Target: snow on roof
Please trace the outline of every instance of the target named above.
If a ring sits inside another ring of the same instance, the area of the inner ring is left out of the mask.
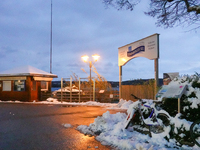
[[[15,68],[1,72],[0,71],[0,76],[35,76],[33,75],[40,76],[45,76],[52,77],[56,78],[57,76],[57,75],[49,73],[44,71],[28,65],[26,66],[24,66]]]

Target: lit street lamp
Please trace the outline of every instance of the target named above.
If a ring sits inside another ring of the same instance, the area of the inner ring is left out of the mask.
[[[94,55],[92,55],[92,56],[94,60],[93,62],[92,61],[88,61],[89,57],[90,56],[85,55],[80,58],[82,58],[84,62],[89,63],[90,73],[90,102],[91,100],[91,95],[92,87],[91,82],[92,78],[91,75],[91,69],[93,65],[92,63],[93,63],[96,62],[100,56],[96,54]]]

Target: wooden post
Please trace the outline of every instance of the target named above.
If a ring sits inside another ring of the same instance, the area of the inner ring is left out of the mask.
[[[63,101],[63,91],[62,93],[63,87],[63,78],[61,78],[61,104]]]
[[[72,102],[72,77],[70,77],[70,102]]]
[[[180,98],[178,98],[178,113],[180,113]]]
[[[119,66],[119,101],[122,97],[122,84],[121,86],[122,78],[122,66]]]

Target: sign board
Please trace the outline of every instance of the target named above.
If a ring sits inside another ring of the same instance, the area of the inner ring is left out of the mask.
[[[147,58],[151,60],[158,58],[159,58],[159,34],[154,34],[152,35],[137,41],[129,44],[122,47],[118,48],[118,66],[122,66],[124,65],[130,60],[137,57],[143,57]]]
[[[177,72],[173,72],[175,73],[163,73],[163,83],[164,85],[168,85],[170,81],[171,82],[174,78],[179,76],[179,73]]]
[[[187,86],[188,85],[175,85],[171,86],[167,85],[163,85],[161,89],[161,91],[160,89],[156,96],[158,98],[162,98],[160,99],[165,98],[181,98],[182,95],[186,92]]]

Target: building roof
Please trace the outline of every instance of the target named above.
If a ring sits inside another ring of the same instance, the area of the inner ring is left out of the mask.
[[[24,66],[15,68],[1,72],[0,71],[0,76],[33,76],[46,77],[57,78],[57,75],[49,73],[44,71],[28,65],[26,66]]]

